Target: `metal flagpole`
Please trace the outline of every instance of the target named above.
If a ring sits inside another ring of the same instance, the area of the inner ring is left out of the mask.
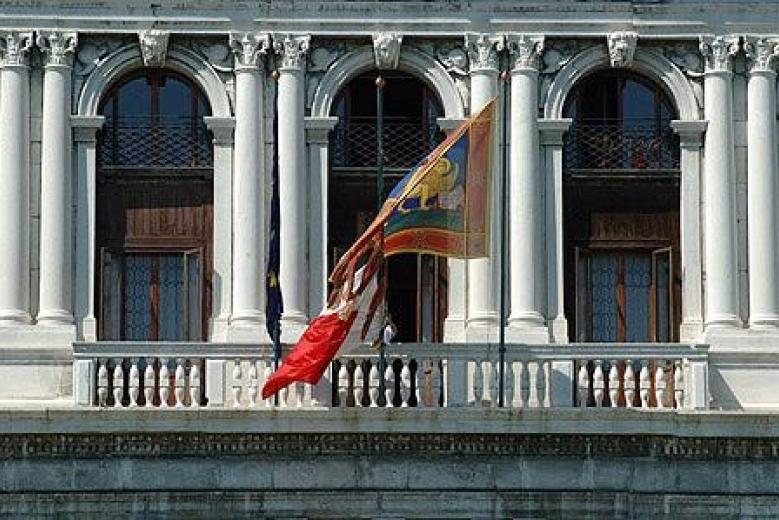
[[[380,73],[375,80],[376,90],[376,158],[377,182],[377,213],[381,209],[384,198],[383,130],[383,89],[386,84]],[[379,339],[379,364],[378,368],[379,376],[379,396],[385,396],[385,380],[384,376],[386,361],[386,347],[383,334],[386,318],[386,293],[382,305],[382,326]],[[377,279],[380,283],[384,283],[385,269],[385,260],[382,258],[378,271]],[[383,231],[380,237],[383,243]],[[385,406],[391,404],[385,402]]]
[[[505,338],[506,301],[507,256],[506,252],[507,202],[507,186],[508,182],[507,161],[508,86],[510,79],[508,71],[504,69],[500,76],[502,92],[502,135],[500,184],[500,241],[499,245],[500,267],[500,281],[499,286],[500,290],[499,319],[499,398],[498,407],[504,407],[505,380],[505,355],[506,351]]]

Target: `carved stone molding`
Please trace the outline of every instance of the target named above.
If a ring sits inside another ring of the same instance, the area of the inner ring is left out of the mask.
[[[632,64],[637,44],[638,38],[637,33],[630,31],[619,31],[607,35],[607,43],[610,62],[612,67],[626,67]]]
[[[750,71],[775,71],[776,67],[776,59],[779,54],[779,39],[775,38],[760,38],[746,37],[744,43],[744,47],[747,57],[750,61]]]
[[[153,29],[141,31],[138,34],[142,57],[146,67],[160,67],[164,66],[167,53],[167,49],[169,38],[169,32]]]
[[[706,72],[731,71],[732,63],[732,59],[738,52],[740,48],[740,42],[738,37],[732,36],[717,36],[717,37],[706,35],[708,36],[701,36],[699,42],[699,49],[705,60],[705,64]]]
[[[499,57],[498,52],[502,50],[504,46],[504,37],[498,35],[467,33],[465,36],[465,48],[468,55],[471,72],[481,70],[493,70],[497,71],[499,67]]]
[[[373,46],[376,65],[380,70],[397,69],[400,56],[401,45],[403,40],[403,36],[399,34],[390,32],[373,33]]]
[[[262,64],[263,56],[267,54],[271,46],[271,42],[270,35],[266,33],[255,33],[248,32],[244,33],[231,33],[229,40],[230,46],[236,57],[236,69],[247,68],[257,68]]]
[[[48,66],[64,66],[71,67],[78,43],[77,33],[73,32],[64,33],[53,31],[42,31],[38,33],[36,41],[38,46],[45,56],[45,64]]]
[[[468,71],[468,58],[464,50],[457,47],[446,49],[436,54],[439,61],[450,74],[461,76],[466,76]]]
[[[544,37],[539,35],[511,34],[506,35],[506,46],[510,54],[511,60],[511,67],[516,70],[527,69],[538,69],[540,58],[544,49]]]
[[[6,66],[11,65],[29,66],[29,52],[33,44],[33,32],[6,31],[8,32],[0,32],[0,65]]]
[[[304,35],[280,34],[273,36],[273,48],[275,53],[279,55],[281,60],[280,65],[280,69],[300,69],[305,67],[305,56],[308,52],[310,48],[310,35]]]

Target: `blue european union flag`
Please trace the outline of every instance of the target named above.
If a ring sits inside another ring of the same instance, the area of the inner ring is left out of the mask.
[[[274,104],[273,137],[272,186],[269,255],[267,264],[266,285],[266,324],[268,332],[274,344],[278,344],[280,336],[280,322],[283,311],[283,299],[278,277],[280,266],[280,215],[278,179],[279,175],[278,164],[278,116],[275,102]]]

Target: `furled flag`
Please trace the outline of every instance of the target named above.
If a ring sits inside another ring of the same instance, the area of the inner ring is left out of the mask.
[[[333,287],[326,309],[312,321],[281,366],[264,385],[261,396],[265,399],[297,380],[314,385],[319,380],[329,364],[344,346],[352,347],[377,333],[381,325],[375,317],[376,311],[384,297],[385,280],[377,280],[385,256],[406,252],[416,252],[463,258],[476,258],[488,255],[489,201],[492,141],[495,104],[493,100],[453,132],[398,183],[382,206],[376,218],[337,263],[330,277]]]
[[[270,236],[266,278],[266,324],[269,335],[275,346],[279,344],[280,328],[280,322],[283,311],[283,303],[281,290],[279,282],[280,256],[280,214],[278,176],[279,172],[278,165],[278,113],[275,109],[273,123],[272,182],[272,189],[270,219]]]

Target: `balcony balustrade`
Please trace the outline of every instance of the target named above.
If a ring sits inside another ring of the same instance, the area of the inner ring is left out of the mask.
[[[630,344],[507,345],[501,372],[499,349],[493,344],[393,344],[389,346],[383,367],[376,352],[366,347],[339,358],[317,385],[295,384],[266,400],[261,400],[261,388],[274,369],[269,346],[195,343],[100,342],[74,344],[74,393],[76,404],[89,407],[190,409],[200,407],[230,409],[320,408],[341,407],[438,409],[463,407],[498,408],[501,398],[505,408],[520,409],[559,408],[638,408],[668,411],[706,409],[708,405],[708,347],[703,345],[659,344]]]

